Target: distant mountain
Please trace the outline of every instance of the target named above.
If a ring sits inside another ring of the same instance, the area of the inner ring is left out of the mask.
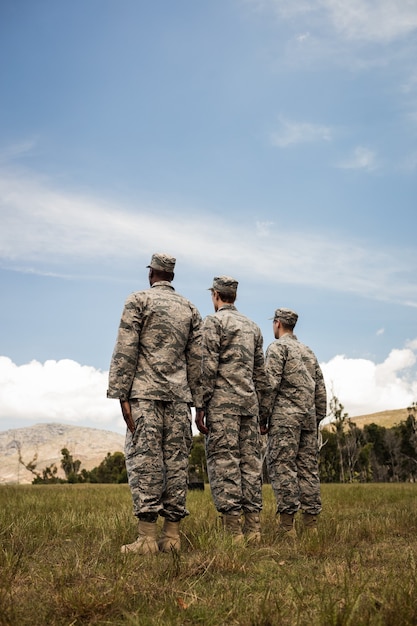
[[[400,409],[388,410],[354,417],[348,416],[348,421],[354,423],[358,428],[362,428],[366,425],[373,423],[386,428],[390,428],[402,422],[406,421],[409,413],[407,408]],[[327,426],[328,427],[332,426],[330,422]]]
[[[373,423],[383,427],[390,428],[399,423],[406,420],[408,416],[408,411],[407,407],[402,409],[389,410],[350,418],[352,422],[353,422],[360,428],[368,424]]]
[[[74,459],[81,461],[81,469],[90,470],[98,466],[109,452],[124,451],[124,435],[105,430],[52,423],[50,424],[40,424],[30,427],[0,431],[0,484],[16,483],[23,484],[30,484],[34,477],[19,461],[18,451],[20,447],[22,459],[26,464],[31,462],[37,453],[36,469],[39,473],[46,467],[55,464],[59,470],[59,475],[65,477],[60,466],[62,448],[67,448]],[[407,419],[409,411],[405,408],[394,410],[385,411],[349,418],[360,428],[367,424],[374,423],[389,428]]]
[[[16,483],[23,484],[30,484],[35,476],[19,462],[18,450],[20,449],[23,461],[27,464],[37,455],[36,464],[36,471],[40,472],[46,467],[55,464],[59,470],[59,476],[64,477],[60,464],[62,456],[61,452],[62,448],[67,448],[74,459],[81,461],[81,469],[90,470],[99,465],[109,452],[124,451],[124,436],[114,432],[91,428],[52,423],[50,424],[40,424],[30,427],[0,431],[0,484]]]

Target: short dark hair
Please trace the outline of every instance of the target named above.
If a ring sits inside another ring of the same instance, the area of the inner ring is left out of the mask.
[[[223,302],[232,304],[234,303],[236,299],[236,295],[231,295],[233,294],[227,293],[217,292],[220,298]]]
[[[174,278],[174,272],[170,272],[161,270],[157,270],[153,268],[151,268],[154,277],[162,281],[165,281],[172,282]]]
[[[283,330],[288,330],[293,331],[295,324],[293,325],[291,325],[282,321],[282,320],[278,318],[281,324],[281,326],[285,329]]]

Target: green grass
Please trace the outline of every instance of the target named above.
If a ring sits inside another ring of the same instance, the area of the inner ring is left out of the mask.
[[[223,536],[209,491],[189,493],[188,506],[191,514],[182,524],[182,554],[160,554],[152,556],[122,555],[119,547],[137,536],[128,485],[85,485],[9,486],[0,488],[0,624],[22,626],[100,624],[146,625],[231,624],[252,626],[291,625],[360,626],[364,625],[403,626],[417,624],[417,484],[322,485],[323,507],[318,537],[300,538],[294,549],[275,538],[275,505],[270,486],[264,486],[263,537],[260,546],[234,546]]]

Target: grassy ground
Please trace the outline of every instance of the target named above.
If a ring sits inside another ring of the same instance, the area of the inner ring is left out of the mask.
[[[0,487],[0,624],[17,626],[98,624],[149,625],[228,624],[261,626],[278,625],[377,625],[392,626],[417,624],[417,485],[403,484],[389,485],[322,485],[324,507],[318,537],[300,539],[294,549],[275,539],[274,500],[269,486],[264,486],[263,537],[261,545],[233,547],[221,532],[209,492],[190,492],[188,505],[191,515],[182,523],[183,547],[181,554],[160,554],[152,556],[121,555],[119,545],[134,540],[136,527],[131,511],[130,494],[127,485],[65,485]]]

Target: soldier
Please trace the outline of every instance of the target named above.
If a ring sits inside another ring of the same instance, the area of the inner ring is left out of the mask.
[[[214,277],[211,292],[215,313],[206,317],[203,324],[202,355],[202,379],[204,410],[197,410],[195,422],[199,431],[207,436],[206,442],[207,467],[213,499],[217,510],[221,513],[225,530],[231,534],[234,542],[241,542],[245,535],[247,540],[257,543],[260,539],[260,512],[262,508],[262,497],[259,411],[266,420],[268,384],[264,366],[263,341],[261,332],[257,325],[238,311],[234,304],[236,297],[238,282],[229,276]],[[242,512],[244,516],[243,534],[241,523]]]
[[[276,499],[279,518],[279,530],[282,536],[293,539],[296,535],[294,525],[294,516],[301,507],[303,514],[304,529],[317,531],[317,519],[322,509],[318,465],[318,452],[317,431],[319,422],[326,416],[326,390],[321,369],[312,350],[300,342],[293,332],[298,316],[293,310],[280,308],[275,311],[273,322],[273,330],[276,341],[270,344],[266,353],[266,368],[274,400],[272,413],[269,423],[261,423],[261,432],[268,433],[268,447],[267,458],[269,475]]]
[[[202,407],[200,380],[201,354],[201,317],[195,306],[176,292],[171,284],[174,278],[175,258],[163,253],[155,253],[148,268],[150,288],[130,295],[125,304],[110,367],[107,397],[119,399],[123,416],[127,426],[125,446],[126,465],[133,502],[134,515],[138,518],[139,533],[136,542],[122,546],[122,552],[152,553],[180,548],[179,523],[187,515],[186,500],[189,453],[192,443],[190,406]],[[164,517],[162,533],[157,542],[157,515]]]

